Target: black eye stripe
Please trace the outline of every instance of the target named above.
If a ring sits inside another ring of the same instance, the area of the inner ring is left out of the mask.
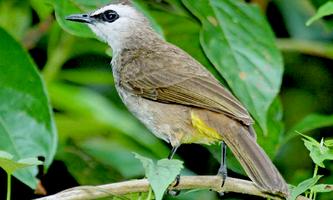
[[[97,15],[90,16],[98,20],[106,22],[111,22],[109,23],[113,22],[119,18],[119,15],[113,10],[108,10],[104,11],[104,12]]]

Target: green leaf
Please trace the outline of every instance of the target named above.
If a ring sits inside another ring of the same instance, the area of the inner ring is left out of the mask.
[[[224,78],[234,93],[245,105],[254,118],[259,124],[265,135],[267,132],[267,114],[269,107],[278,93],[281,84],[283,69],[282,57],[275,44],[274,36],[266,20],[259,9],[255,6],[246,4],[239,0],[227,0],[223,1],[217,0],[183,0],[188,9],[199,18],[202,24],[201,40],[201,44],[206,54],[215,67]]]
[[[286,136],[283,141],[283,143],[285,143],[296,136],[298,136],[298,132],[305,133],[311,131],[315,129],[322,128],[326,127],[333,126],[333,115],[325,115],[315,114],[311,114],[307,116],[298,123],[291,128],[286,134]]]
[[[5,151],[0,151],[0,158],[10,160],[12,160],[14,156],[11,154]]]
[[[333,147],[333,139],[327,139],[329,140],[325,140],[324,144],[328,147]]]
[[[16,171],[20,169],[25,168],[30,166],[34,166],[44,164],[36,158],[27,158],[16,161],[13,159],[14,157],[13,155],[9,153],[4,151],[0,151],[0,167],[4,169],[5,170],[7,174],[11,175],[12,174]]]
[[[51,115],[51,111],[44,86],[40,76],[36,69],[35,65],[29,56],[18,43],[3,30],[0,28],[0,84],[0,149],[11,153],[17,159],[42,156],[46,158],[45,165],[49,166],[53,159],[55,153],[57,141],[55,126]],[[35,177],[37,170],[28,168],[19,171],[13,175],[26,184],[33,188],[37,185]]]
[[[139,159],[141,161],[146,172],[146,175],[151,186],[154,192],[156,200],[161,200],[164,194],[164,193],[170,184],[174,181],[176,177],[180,172],[183,167],[183,162],[178,160],[174,160],[164,159],[157,161],[157,163],[150,159],[142,156],[138,154],[135,154],[135,157]]]
[[[333,14],[333,2],[331,1],[329,1],[327,2],[318,9],[317,13],[306,22],[307,27],[308,26],[310,25],[315,21],[325,16],[327,16]]]
[[[280,146],[282,136],[284,132],[284,125],[282,121],[283,113],[281,100],[277,97],[273,102],[270,107],[268,111],[267,118],[267,123],[268,135],[263,134],[263,132],[258,128],[256,128],[258,144],[263,148],[269,157],[273,160],[274,160]]]
[[[329,192],[333,192],[333,185],[331,184],[320,184],[316,185],[315,184],[312,188],[311,186],[311,190],[316,193],[321,192],[319,193]]]
[[[320,148],[321,144],[311,137],[300,133],[299,134],[305,138],[307,139],[305,140],[309,142],[309,144],[310,144],[319,148]]]
[[[290,198],[289,196],[288,200],[295,200],[299,195],[303,193],[317,183],[317,181],[323,176],[318,175],[314,177],[303,181],[294,188],[291,191]]]
[[[308,136],[302,135],[302,136],[306,138],[304,140],[303,138],[304,144],[306,147],[310,152],[310,156],[314,163],[323,168],[325,168],[323,161],[328,160],[333,160],[333,149],[331,149],[325,146],[323,141],[320,143]]]
[[[27,158],[21,159],[17,161],[19,164],[30,166],[39,165],[43,164],[43,162],[38,160],[37,158],[33,157],[29,158]]]

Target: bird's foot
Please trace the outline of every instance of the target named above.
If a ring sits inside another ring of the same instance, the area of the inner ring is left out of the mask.
[[[226,184],[225,183],[227,176],[227,168],[225,164],[222,164],[219,169],[217,175],[222,177],[221,188],[224,188],[222,187]],[[221,196],[224,196],[224,192],[219,192],[220,197]]]
[[[172,196],[176,196],[180,194],[180,190],[175,189],[169,190],[168,188],[167,193],[168,194]],[[178,174],[175,179],[175,182],[172,187],[175,187],[179,185],[180,179],[180,174]]]
[[[217,175],[222,177],[222,180],[221,187],[223,187],[225,183],[225,181],[227,177],[227,169],[226,168],[222,168],[221,170],[220,168]]]
[[[180,182],[180,174],[178,174],[175,179],[175,184],[172,186],[174,187],[178,186]]]
[[[178,196],[180,194],[180,190],[173,189],[171,190],[167,190],[167,194],[171,196]]]
[[[226,156],[227,158],[226,153],[226,148],[227,148],[225,143],[223,142],[222,141],[221,148],[221,164],[219,169],[217,175],[222,177],[221,189],[224,186],[226,178],[227,178],[227,168],[226,159],[227,161]],[[220,192],[219,195],[222,196],[224,195],[224,192]]]

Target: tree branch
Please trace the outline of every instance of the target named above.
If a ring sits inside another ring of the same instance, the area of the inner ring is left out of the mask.
[[[149,188],[149,183],[147,179],[141,179],[137,180],[132,180],[121,182],[102,185],[96,186],[81,186],[68,189],[53,195],[52,195],[37,199],[40,200],[57,200],[55,199],[70,200],[94,199],[115,196],[119,196],[132,193],[148,192]],[[209,189],[213,190],[217,192],[232,192],[251,195],[272,199],[279,200],[282,198],[260,191],[253,183],[254,182],[238,179],[227,177],[225,184],[222,189],[221,186],[222,180],[220,176],[182,176],[179,183],[177,187],[170,186],[169,189],[185,190],[186,189]],[[296,199],[299,200],[307,200],[309,199],[301,196]]]

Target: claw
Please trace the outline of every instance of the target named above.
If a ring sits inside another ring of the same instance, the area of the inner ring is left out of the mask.
[[[175,184],[172,186],[174,187],[178,186],[180,182],[180,174],[178,174],[175,179]]]
[[[176,196],[180,194],[180,190],[174,189],[170,190],[167,190],[167,194],[171,195],[172,196]],[[179,185],[180,181],[180,174],[178,174],[175,179],[175,184],[171,187],[177,187]]]
[[[180,194],[180,190],[176,190],[175,189],[171,190],[167,190],[167,194],[171,196],[178,196]]]
[[[176,196],[180,194],[180,190],[178,190],[174,189],[170,190],[168,188],[167,193],[168,194],[172,196]],[[175,153],[179,146],[174,146],[171,151],[168,157],[169,160],[172,159]],[[175,184],[171,187],[175,187],[179,185],[180,179],[180,174],[178,174],[175,179]]]
[[[217,174],[220,175],[222,178],[222,182],[221,187],[223,187],[225,183],[225,181],[227,177],[227,171],[222,171]]]
[[[222,197],[226,194],[224,192],[220,192],[218,193],[220,197]]]

